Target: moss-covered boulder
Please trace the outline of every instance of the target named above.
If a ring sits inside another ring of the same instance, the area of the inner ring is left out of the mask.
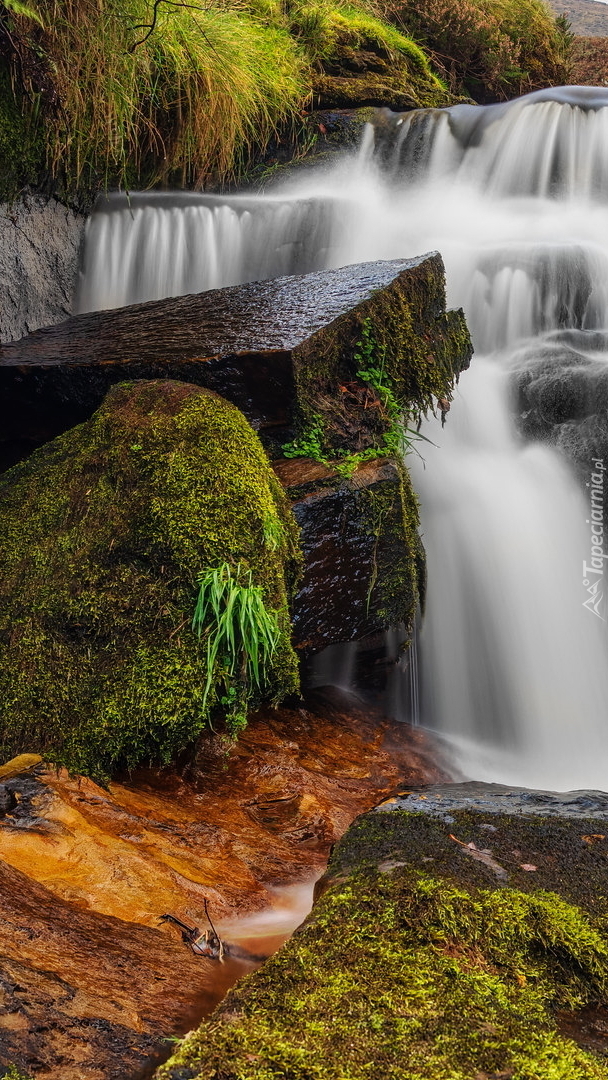
[[[260,591],[266,609],[277,624],[278,639],[262,685],[263,696],[279,700],[297,688],[296,660],[290,645],[287,603],[298,565],[296,525],[257,436],[237,408],[210,391],[184,383],[167,381],[118,384],[89,421],[57,438],[0,478],[0,546],[4,555],[0,589],[0,758],[25,750],[38,751],[76,770],[97,775],[147,759],[166,761],[202,731],[219,709],[240,723],[249,700],[261,695],[244,677],[242,668],[230,674],[220,651],[209,670],[207,626],[200,637],[191,628],[200,577],[206,570],[228,565],[236,582]]]
[[[409,37],[367,12],[351,7],[331,12],[326,29],[324,47],[314,66],[312,80],[313,100],[320,108],[368,106],[389,107],[398,110],[451,105],[457,100],[433,70],[426,53]]]
[[[432,815],[419,810],[430,798],[423,789],[358,819],[336,849],[311,917],[269,963],[233,990],[209,1023],[192,1033],[157,1075],[158,1080],[400,1080],[607,1080],[606,1006],[608,987],[608,888],[606,815],[563,817],[544,792],[526,803],[526,812],[513,815],[486,807],[442,806],[447,784]],[[595,1040],[585,1033],[596,1018]],[[505,789],[502,801],[508,807],[513,793]]]

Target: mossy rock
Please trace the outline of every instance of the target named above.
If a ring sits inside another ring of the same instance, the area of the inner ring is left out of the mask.
[[[578,1032],[577,1017],[584,1007],[604,1008],[608,985],[608,876],[602,822],[488,815],[458,812],[446,819],[396,810],[360,817],[337,847],[311,916],[287,945],[261,969],[234,989],[211,1020],[186,1038],[171,1059],[156,1073],[157,1080],[402,1080],[607,1080],[607,1059],[565,1033]]]
[[[297,665],[291,646],[287,602],[298,571],[297,527],[256,434],[237,408],[209,390],[168,380],[117,384],[91,419],[54,440],[0,477],[0,537],[4,568],[0,589],[0,754],[2,761],[27,748],[71,769],[98,776],[146,760],[166,762],[197,736],[220,709],[226,674],[217,667],[210,694],[205,699],[206,665],[205,639],[199,640],[191,627],[200,573],[227,562],[237,574],[251,572],[253,584],[261,586],[266,608],[279,614],[280,638],[264,696],[277,701],[298,688]]]
[[[448,106],[454,104],[455,98],[431,67],[428,56],[413,40],[390,25],[362,10],[345,5],[330,15],[326,39],[315,60],[312,82],[315,106],[322,108],[349,108],[363,106],[389,107],[395,110]]]

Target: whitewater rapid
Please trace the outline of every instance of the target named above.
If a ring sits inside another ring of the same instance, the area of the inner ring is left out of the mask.
[[[419,646],[422,669],[420,717],[447,742],[457,770],[475,779],[560,790],[608,787],[608,639],[603,592],[594,610],[588,607],[583,565],[589,559],[590,509],[585,487],[565,459],[547,445],[522,440],[511,414],[511,373],[547,355],[553,331],[574,328],[582,339],[608,328],[608,90],[569,88],[534,95],[507,105],[432,110],[399,116],[387,114],[376,134],[370,126],[356,155],[346,155],[329,170],[307,173],[267,195],[224,198],[199,195],[113,197],[90,220],[78,309],[96,309],[283,274],[440,250],[446,265],[449,304],[465,308],[476,351],[470,370],[464,375],[444,429],[431,417],[423,431],[434,444],[408,459],[421,498],[423,539],[428,554],[429,592]],[[599,447],[589,446],[588,477],[608,466]],[[594,363],[608,363],[608,353],[595,349]]]

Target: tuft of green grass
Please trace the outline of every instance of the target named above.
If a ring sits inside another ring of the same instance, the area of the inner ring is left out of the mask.
[[[301,112],[310,102],[316,76],[342,57],[351,63],[353,51],[381,56],[385,65],[397,64],[396,75],[406,86],[411,82],[412,101],[437,105],[436,93],[446,95],[423,50],[397,28],[380,19],[366,0],[200,0],[36,0],[35,5],[18,0],[0,0],[0,46],[9,60],[19,102],[30,121],[38,120],[46,142],[46,163],[51,175],[70,191],[91,191],[102,185],[149,186],[159,182],[199,187],[234,180],[270,141],[301,126]]]
[[[254,688],[261,691],[269,678],[272,662],[280,640],[281,632],[276,613],[267,610],[262,588],[254,584],[251,570],[245,570],[239,562],[234,572],[229,564],[224,562],[219,567],[208,569],[200,575],[200,585],[192,625],[199,638],[205,638],[207,675],[202,702],[204,709],[209,694],[217,678],[218,664],[223,672],[229,690],[232,679],[238,678],[247,693]]]

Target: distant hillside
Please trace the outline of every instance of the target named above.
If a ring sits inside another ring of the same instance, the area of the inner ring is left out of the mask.
[[[574,34],[585,37],[608,37],[608,4],[597,2],[597,0],[549,0],[549,5],[556,14],[565,14],[570,21]]]

